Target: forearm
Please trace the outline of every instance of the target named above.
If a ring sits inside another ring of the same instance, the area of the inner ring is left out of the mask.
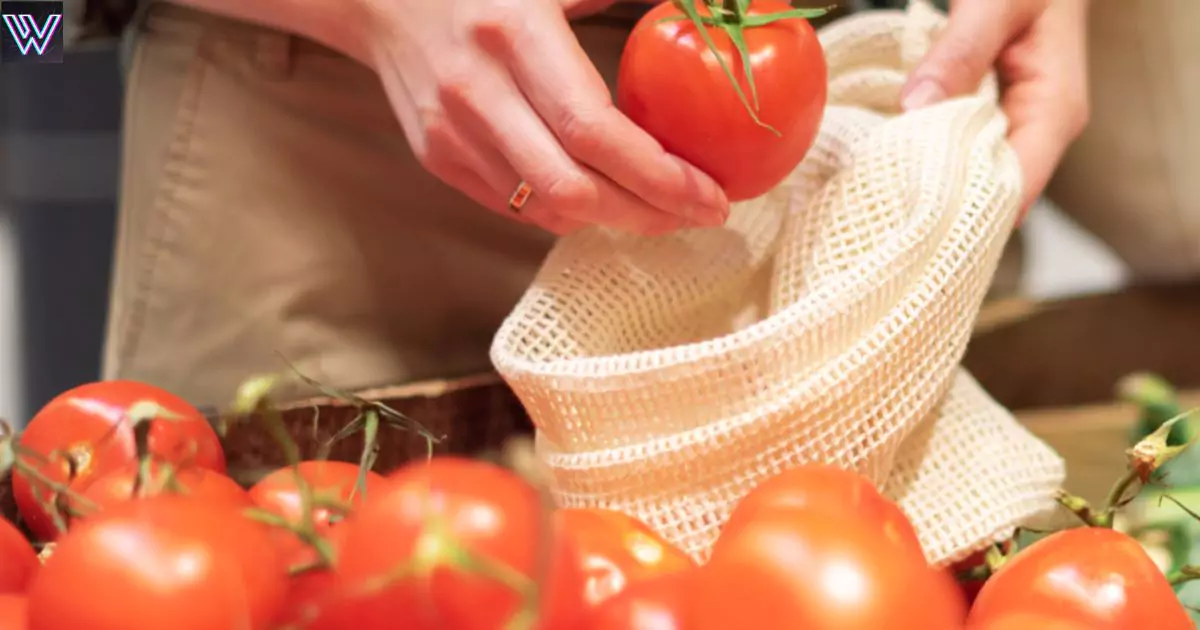
[[[370,62],[369,50],[363,36],[367,32],[368,12],[361,0],[175,0],[175,2],[203,10],[301,35],[335,49],[364,63]]]

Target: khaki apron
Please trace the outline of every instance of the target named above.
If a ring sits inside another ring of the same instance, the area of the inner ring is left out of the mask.
[[[374,73],[334,52],[297,37],[173,5],[155,3],[140,22],[128,78],[119,233],[104,365],[105,378],[137,379],[163,386],[198,404],[225,406],[247,375],[285,370],[284,357],[307,375],[341,388],[361,388],[489,370],[487,350],[495,330],[522,293],[552,243],[551,235],[486,212],[427,173],[415,161]],[[627,31],[625,21],[596,20],[577,27],[577,34],[611,84]]]

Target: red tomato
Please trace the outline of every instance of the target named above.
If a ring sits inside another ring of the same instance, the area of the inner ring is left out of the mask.
[[[741,628],[803,628],[807,630],[877,630],[881,628],[919,628],[923,630],[960,630],[966,614],[965,605],[951,576],[935,569],[882,534],[876,524],[835,511],[768,511],[735,531],[718,538],[710,562],[700,570],[691,600],[694,607],[690,630]]]
[[[381,475],[368,471],[366,477],[367,497],[356,489],[359,468],[357,464],[335,461],[304,461],[294,467],[281,468],[267,475],[251,488],[250,497],[256,506],[296,524],[302,519],[300,491],[295,479],[297,472],[313,493],[327,496],[341,502],[352,503],[356,507],[378,490],[383,481]],[[309,551],[305,544],[286,531],[280,531],[277,537],[290,555],[305,554]],[[325,534],[329,532],[334,514],[330,509],[323,507],[313,508],[313,520],[319,533]]]
[[[911,523],[897,505],[881,495],[869,480],[853,472],[827,465],[807,465],[788,470],[760,484],[740,501],[722,531],[722,536],[729,535],[767,513],[780,510],[790,511],[805,510],[837,511],[856,519],[875,524],[886,538],[898,546],[924,557],[918,537]]]
[[[28,610],[28,600],[24,595],[6,594],[0,594],[0,630],[27,630]]]
[[[974,628],[1016,612],[1043,614],[1067,621],[1075,621],[1095,630],[1150,628],[1157,630],[1191,630],[1195,628],[1166,578],[1138,542],[1126,535],[1106,528],[1076,528],[1055,533],[1038,541],[1009,559],[987,582],[979,594],[971,611],[970,626]]]
[[[116,505],[83,521],[58,541],[57,546],[29,590],[29,630],[206,630],[233,628],[248,630],[268,630],[285,599],[287,583],[279,553],[271,543],[268,529],[227,506],[179,496],[162,495]]]
[[[107,381],[83,385],[61,394],[46,405],[34,416],[21,435],[20,445],[22,449],[43,455],[50,462],[40,462],[34,457],[23,457],[22,460],[56,482],[65,483],[98,475],[123,466],[137,459],[132,425],[128,420],[129,407],[142,401],[152,401],[176,414],[179,418],[154,420],[150,432],[149,449],[157,458],[174,463],[185,463],[225,473],[225,459],[217,435],[205,417],[183,399],[153,386],[131,381]],[[43,540],[53,540],[58,534],[46,505],[54,503],[53,493],[41,486],[36,487],[27,476],[17,470],[13,477],[13,493],[20,512],[34,535]]]
[[[408,465],[391,475],[340,528],[346,528],[336,573],[339,595],[326,605],[326,611],[312,629],[390,630],[401,626],[407,630],[496,630],[521,609],[522,599],[515,590],[477,568],[464,565],[465,555],[508,566],[519,580],[536,572],[542,543],[555,549],[550,571],[556,585],[566,593],[574,592],[564,551],[542,527],[541,502],[536,490],[512,473],[486,462],[446,457]],[[570,616],[573,602],[556,602],[554,595],[545,598],[548,609],[561,605],[567,610],[546,613],[555,620]],[[366,587],[381,576],[395,573],[408,562],[410,572],[373,589]],[[439,526],[445,529],[444,537],[434,538],[428,534]],[[424,555],[428,564],[422,567],[415,553]]]
[[[630,585],[654,576],[693,568],[696,564],[688,555],[666,542],[645,524],[623,513],[608,510],[562,509],[555,512],[557,523],[564,535],[570,538],[585,576],[585,590],[583,597],[586,606],[593,606],[621,592]]]
[[[307,570],[289,578],[287,601],[281,608],[275,622],[276,628],[304,628],[318,619],[327,599],[334,595],[336,586],[335,576],[332,566]],[[289,557],[293,559],[288,566],[289,569],[311,563],[317,559],[316,553],[310,548],[306,547],[299,553]],[[330,526],[324,534],[336,554],[340,548],[344,528],[337,526]]]
[[[619,593],[603,602],[587,614],[579,630],[685,630],[691,627],[687,622],[690,584],[696,574],[694,568],[660,575],[631,583]]]
[[[802,19],[785,19],[763,26],[743,29],[758,98],[758,119],[777,130],[780,136],[755,122],[714,55],[689,19],[678,20],[682,13],[671,3],[664,2],[647,13],[634,29],[626,43],[620,65],[616,90],[619,109],[661,143],[667,152],[680,157],[712,176],[724,189],[731,202],[759,197],[780,183],[799,164],[814,142],[826,105],[827,71],[822,48],[810,24]],[[718,27],[706,28],[749,102],[754,102],[741,59],[727,34]],[[793,9],[787,2],[776,0],[753,0],[747,15],[761,16]],[[702,2],[696,4],[701,15],[712,15]]]
[[[34,550],[19,530],[7,520],[0,519],[0,594],[15,593],[24,593],[28,585],[39,569],[40,563]]]
[[[1093,626],[1073,621],[1057,618],[1049,615],[1037,614],[1014,613],[968,626],[968,630],[1093,630]]]
[[[207,501],[214,501],[238,508],[247,508],[253,505],[246,491],[230,478],[223,474],[201,468],[184,468],[173,471],[178,488],[177,492],[168,486],[166,472],[161,465],[151,464],[149,484],[139,490],[139,498],[164,494],[177,494]],[[90,502],[96,509],[101,510],[133,499],[139,464],[135,461],[121,468],[100,475],[81,478],[70,485],[71,489]],[[75,508],[80,512],[86,512],[85,508],[81,505]]]

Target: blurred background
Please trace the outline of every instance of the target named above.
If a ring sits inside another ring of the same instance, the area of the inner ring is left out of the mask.
[[[121,82],[115,46],[106,45],[70,53],[63,64],[0,65],[0,417],[21,420],[61,390],[98,377],[115,221],[121,97]]]

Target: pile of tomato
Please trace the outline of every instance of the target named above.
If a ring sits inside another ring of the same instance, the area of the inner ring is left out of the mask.
[[[342,461],[304,460],[271,472],[246,489],[226,475],[226,457],[211,423],[183,400],[155,388],[127,381],[85,385],[59,396],[36,415],[21,435],[5,437],[2,458],[10,469],[20,515],[37,547],[12,523],[0,520],[0,630],[394,630],[853,630],[908,629],[937,630],[1173,630],[1194,627],[1163,573],[1134,540],[1106,526],[1061,530],[1020,551],[1000,546],[945,570],[927,565],[917,535],[902,511],[855,473],[824,466],[796,467],[760,485],[736,507],[703,566],[661,538],[652,528],[624,514],[596,509],[553,509],[539,484],[507,467],[481,460],[442,456],[409,464],[384,476]],[[996,568],[983,584],[955,577],[985,568]]]

